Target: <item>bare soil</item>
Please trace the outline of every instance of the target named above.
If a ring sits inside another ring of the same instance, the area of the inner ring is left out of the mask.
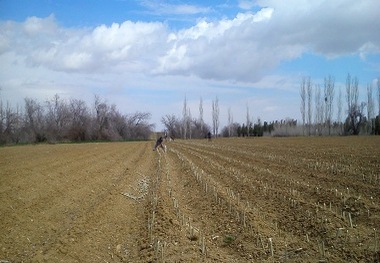
[[[167,143],[167,152],[152,150],[154,142],[70,144],[17,146],[0,148],[0,262],[380,262],[380,137],[318,137],[314,138],[245,138],[206,140],[178,140]]]

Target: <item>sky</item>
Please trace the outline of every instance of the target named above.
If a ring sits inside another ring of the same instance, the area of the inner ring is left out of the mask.
[[[264,122],[291,118],[300,120],[300,85],[302,77],[310,76],[314,87],[323,88],[324,78],[330,75],[335,78],[335,103],[341,89],[344,105],[345,83],[347,74],[358,78],[360,98],[365,102],[368,84],[374,89],[380,76],[380,0],[228,0],[224,1],[138,0],[0,0],[0,98],[14,106],[23,104],[24,98],[32,98],[42,102],[51,99],[56,93],[64,100],[81,99],[92,105],[96,94],[110,104],[115,104],[121,113],[128,114],[139,111],[152,113],[150,122],[155,123],[157,130],[163,129],[161,117],[174,114],[181,119],[185,97],[193,118],[199,118],[199,105],[202,97],[205,122],[212,124],[212,102],[218,98],[220,113],[220,128],[227,124],[229,108],[236,123],[246,122],[247,108],[253,123],[259,118]]]

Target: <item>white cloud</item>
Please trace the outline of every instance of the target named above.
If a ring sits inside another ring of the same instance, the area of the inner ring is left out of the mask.
[[[286,1],[268,0],[259,0],[258,4],[262,6],[271,6],[275,11],[270,24],[267,29],[271,32],[275,32],[272,37],[267,38],[280,43],[297,44],[301,44],[313,52],[317,52],[323,55],[333,57],[346,54],[357,53],[359,48],[368,41],[375,43],[375,45],[380,46],[380,35],[376,33],[380,31],[378,12],[380,5],[380,1],[348,1],[344,0],[328,1],[309,1],[305,0],[301,1],[295,0]]]
[[[206,79],[226,79],[255,82],[262,78],[263,74],[285,60],[290,60],[300,57],[302,53],[307,52],[318,53],[327,57],[336,57],[342,55],[363,53],[363,50],[367,51],[371,42],[370,51],[378,52],[380,45],[380,23],[376,10],[380,10],[380,1],[366,1],[362,3],[342,1],[257,1],[263,7],[258,13],[240,13],[233,19],[207,22],[206,20],[202,20],[192,27],[179,32],[171,43],[175,47],[160,58],[160,66],[158,71],[162,74],[193,74]],[[174,58],[181,58],[175,60],[176,64],[171,64]]]
[[[28,17],[23,25],[23,31],[28,35],[35,37],[42,35],[51,35],[56,33],[57,27],[54,16],[53,14],[43,19],[36,17]]]
[[[375,45],[371,42],[366,42],[359,48],[359,52],[361,59],[366,60],[366,55],[371,53],[373,54],[380,53],[380,46],[377,46]]]
[[[173,47],[164,56],[160,57],[160,67],[154,72],[162,74],[193,74],[206,79],[218,79],[251,80],[257,77],[258,72],[254,72],[255,67],[261,66],[267,62],[272,63],[271,60],[264,59],[260,56],[259,41],[250,41],[250,36],[244,34],[244,30],[248,31],[257,26],[258,23],[264,22],[270,18],[273,10],[268,7],[255,14],[247,13],[243,14],[239,14],[232,20],[223,20],[214,22],[200,21],[193,27],[179,31],[175,37],[171,37],[170,43]],[[246,32],[248,35],[252,32]]]
[[[53,15],[46,18],[30,17],[22,23],[2,22],[0,52],[12,51],[32,66],[40,66],[59,71],[92,73],[101,71],[114,72],[132,72],[143,71],[147,73],[176,75],[193,75],[206,79],[222,80],[227,79],[239,81],[254,82],[260,80],[265,72],[272,69],[282,61],[297,58],[304,52],[315,52],[331,57],[347,54],[359,53],[363,56],[369,52],[380,52],[380,25],[376,10],[380,10],[380,1],[368,1],[347,3],[347,1],[286,1],[270,1],[256,1],[263,8],[255,13],[238,13],[235,18],[216,21],[201,20],[192,27],[177,31],[171,31],[163,22],[150,23],[126,21],[120,24],[115,23],[110,26],[101,25],[93,29],[69,29],[58,26]],[[183,12],[202,12],[195,7],[183,6]],[[146,2],[152,5],[160,5],[156,2]]]
[[[165,25],[158,23],[134,23],[127,21],[121,24],[113,24],[109,27],[104,25],[97,27],[91,31],[76,31],[61,29],[60,31],[68,37],[62,39],[58,34],[54,36],[45,44],[30,52],[25,52],[25,56],[32,62],[55,70],[64,71],[77,71],[90,73],[94,71],[103,71],[107,72],[117,70],[125,70],[129,71],[144,70],[151,68],[165,43],[167,34]]]

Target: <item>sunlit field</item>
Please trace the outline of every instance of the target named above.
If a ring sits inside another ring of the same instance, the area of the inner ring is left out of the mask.
[[[12,262],[373,262],[380,259],[380,157],[380,137],[246,138],[203,140],[177,140],[166,143],[168,152],[152,151],[154,141],[142,142],[39,145],[32,145],[0,148],[0,197],[2,202],[0,225],[0,260]]]

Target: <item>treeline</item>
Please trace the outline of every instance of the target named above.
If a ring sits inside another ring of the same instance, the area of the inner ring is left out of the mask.
[[[29,98],[25,98],[23,107],[18,106],[15,108],[11,105],[0,100],[0,144],[34,143],[72,141],[76,142],[105,140],[109,141],[139,139],[148,139],[155,125],[148,123],[152,114],[144,112],[138,112],[131,114],[123,114],[117,109],[116,105],[110,105],[98,96],[94,96],[94,104],[90,107],[82,100],[75,99],[65,100],[56,95],[53,98],[45,102],[40,102],[34,99]]]
[[[253,125],[251,121],[248,126],[243,123],[242,125],[238,125],[237,130],[237,136],[240,137],[253,136],[257,136],[261,137],[265,134],[271,134],[272,131],[274,131],[274,127],[278,125],[278,121],[269,123],[266,121],[262,124],[260,120],[260,119],[254,124]]]
[[[300,108],[302,120],[301,125],[294,119],[289,118],[285,120],[262,123],[259,117],[256,123],[253,122],[247,105],[246,121],[242,124],[234,122],[232,111],[228,108],[228,116],[227,125],[219,131],[219,101],[217,96],[212,102],[212,126],[203,121],[203,98],[200,98],[198,117],[193,117],[185,97],[181,118],[174,115],[167,115],[160,119],[170,137],[183,139],[204,138],[211,134],[215,137],[221,136],[226,137],[269,136],[295,136],[352,135],[367,134],[380,135],[380,79],[377,80],[377,87],[367,84],[367,94],[365,101],[359,101],[359,82],[357,78],[348,74],[346,79],[345,88],[335,87],[335,79],[331,76],[326,77],[323,84],[313,83],[310,77],[303,77],[301,81],[300,90],[301,103]],[[30,98],[26,98],[22,107],[18,106],[15,108],[11,105],[0,100],[0,145],[6,144],[50,142],[73,141],[75,142],[105,140],[109,141],[124,140],[149,139],[155,126],[149,122],[151,114],[147,112],[136,112],[132,114],[122,114],[115,105],[111,105],[96,95],[93,103],[90,107],[82,100],[75,99],[65,100],[56,95],[52,99],[42,102]],[[375,115],[376,101],[377,96],[379,114]],[[378,91],[375,96],[373,90]]]
[[[330,76],[325,78],[323,84],[313,82],[310,77],[302,77],[300,88],[301,104],[301,125],[296,119],[288,118],[284,120],[268,122],[261,122],[260,117],[255,124],[252,120],[248,105],[247,104],[246,121],[241,124],[234,122],[232,112],[230,108],[228,110],[227,125],[223,127],[219,134],[219,101],[217,96],[212,102],[212,126],[210,126],[203,121],[203,100],[201,96],[199,106],[199,117],[194,118],[187,104],[187,99],[185,96],[182,113],[182,118],[174,115],[168,115],[163,117],[161,121],[170,135],[177,138],[189,139],[194,138],[205,138],[209,132],[214,136],[232,137],[271,136],[314,136],[337,135],[380,135],[380,77],[377,81],[377,87],[372,84],[367,84],[367,93],[364,101],[359,101],[359,81],[357,77],[353,77],[348,73],[346,80],[345,87],[336,87],[334,77]],[[378,115],[375,114],[376,110],[376,99],[378,103]]]
[[[265,121],[262,123],[260,117],[255,124],[250,117],[248,104],[247,107],[246,123],[240,124],[233,121],[233,116],[231,108],[228,109],[227,120],[227,125],[222,128],[219,134],[219,101],[217,96],[212,102],[212,106],[211,110],[212,116],[212,127],[203,121],[203,100],[201,96],[199,106],[199,117],[193,117],[187,102],[187,98],[185,96],[183,107],[182,118],[173,114],[162,117],[161,122],[164,126],[167,133],[171,136],[175,138],[191,139],[206,138],[210,134],[214,137],[222,136],[223,137],[248,137],[261,136],[276,135],[274,132],[283,128],[288,129],[297,126],[297,120],[289,119],[269,122]]]
[[[323,84],[313,82],[310,77],[303,77],[301,82],[300,89],[301,105],[300,109],[302,118],[302,135],[352,135],[367,134],[380,135],[380,77],[377,81],[377,86],[375,87],[371,84],[367,84],[367,93],[364,100],[360,101],[359,90],[359,81],[357,77],[352,77],[349,73],[346,78],[345,87],[336,89],[334,77],[330,75],[324,78]],[[376,101],[374,92],[377,88],[378,115],[375,114]],[[338,110],[334,117],[334,109]]]
[[[297,127],[297,120],[293,119],[278,120],[270,122],[264,121],[263,123],[259,118],[256,123],[249,121],[247,126],[247,123],[240,124],[236,122],[232,122],[222,128],[220,134],[215,135],[211,126],[203,122],[198,118],[187,118],[186,121],[174,115],[167,115],[162,117],[161,121],[169,135],[175,138],[197,139],[206,138],[209,131],[215,137],[219,136],[224,137],[245,137],[278,136],[283,136],[296,135],[291,132]]]

